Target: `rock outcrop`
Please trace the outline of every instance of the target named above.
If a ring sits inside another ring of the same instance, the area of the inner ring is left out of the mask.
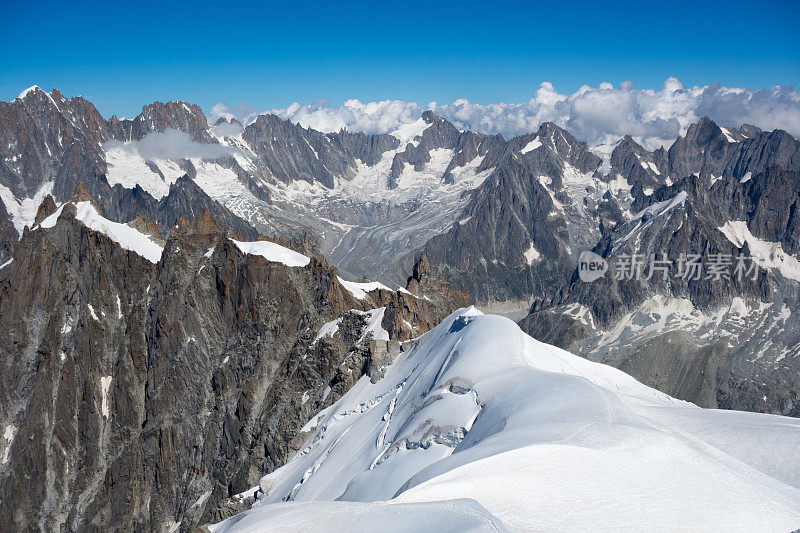
[[[609,263],[609,271],[597,281],[581,281],[577,268],[570,283],[553,297],[536,301],[520,326],[538,338],[622,369],[642,381],[667,393],[703,406],[760,411],[799,417],[800,369],[798,324],[800,263],[794,254],[797,244],[796,192],[800,186],[800,171],[773,166],[744,180],[727,177],[711,183],[697,174],[660,188],[636,203],[646,204],[633,219],[606,233],[593,251]],[[650,270],[653,259],[670,261],[667,272]],[[636,257],[642,267],[638,275],[630,269],[631,259]],[[691,271],[690,261],[700,266]],[[681,276],[680,258],[685,260]]]
[[[374,165],[384,152],[396,148],[400,141],[389,135],[368,136],[361,133],[351,133],[344,131],[330,134],[326,134],[285,121],[274,115],[265,114],[260,116],[244,130],[242,137],[254,151],[266,173],[278,180],[287,183],[297,180],[304,180],[312,183],[316,180],[331,189],[336,179],[346,179],[352,177],[356,168],[356,159],[367,165]]]
[[[136,530],[187,529],[200,522],[224,517],[234,496],[255,485],[260,476],[282,464],[299,448],[300,429],[312,415],[332,403],[364,375],[378,374],[405,339],[425,332],[462,301],[454,301],[448,310],[446,294],[434,305],[427,298],[382,289],[352,293],[340,282],[335,269],[312,255],[304,267],[293,267],[243,252],[205,212],[191,221],[180,219],[156,264],[120,246],[106,234],[88,228],[75,218],[76,206],[70,202],[52,227],[26,230],[14,250],[14,261],[0,270],[0,325],[7,333],[0,342],[0,420],[6,436],[0,438],[0,529],[5,531],[35,529],[77,531],[109,529]],[[139,227],[153,229],[153,222],[139,221]],[[296,246],[314,246],[309,240]]]

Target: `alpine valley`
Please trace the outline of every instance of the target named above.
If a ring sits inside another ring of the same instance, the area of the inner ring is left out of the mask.
[[[245,123],[225,117],[210,124],[200,107],[183,101],[147,104],[135,119],[103,118],[91,102],[34,86],[0,106],[0,433],[0,531],[193,531],[338,530],[345,522],[353,530],[509,530],[638,529],[644,524],[672,530],[795,530],[800,523],[800,142],[784,131],[700,119],[668,146],[650,151],[631,136],[593,147],[552,122],[512,139],[460,129],[431,110],[384,133],[322,132],[264,113]],[[610,264],[626,258],[697,255],[758,259],[752,276],[619,278],[611,272],[593,282],[581,281],[578,257],[589,250]]]

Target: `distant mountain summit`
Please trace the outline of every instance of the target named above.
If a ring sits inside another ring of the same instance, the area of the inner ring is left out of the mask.
[[[104,217],[113,222],[151,221],[165,241],[182,218],[190,222],[207,212],[229,234],[251,240],[261,233],[299,241],[310,235],[318,244],[319,252],[348,279],[367,277],[392,286],[404,286],[417,258],[424,254],[430,269],[479,304],[514,312],[528,332],[592,358],[627,368],[636,376],[675,395],[705,404],[793,414],[797,388],[783,379],[756,381],[755,375],[793,372],[796,343],[788,332],[768,329],[793,307],[793,266],[798,254],[795,185],[800,166],[800,143],[785,132],[721,126],[704,117],[667,149],[647,150],[629,135],[610,145],[589,146],[553,123],[542,123],[537,131],[511,139],[461,130],[432,111],[388,134],[370,135],[345,131],[322,133],[265,113],[246,125],[222,119],[211,125],[198,107],[181,101],[147,105],[135,119],[104,119],[88,101],[33,87],[10,103],[0,103],[0,193],[0,260],[8,261],[25,227],[33,227],[40,204],[50,194],[56,207],[70,200],[77,184],[82,182]],[[694,250],[738,256],[760,250],[769,254],[765,276],[755,285],[735,283],[610,283],[608,279],[590,287],[583,286],[574,273],[581,253],[590,249],[612,263],[621,256],[689,253]],[[640,336],[613,336],[616,327],[637,329],[637,309],[649,317],[654,307],[672,314],[672,298],[687,299],[699,314],[713,316],[742,299],[762,321],[747,328],[754,336],[698,336],[685,340],[677,358],[689,361],[690,384],[679,390],[672,368],[648,377],[637,369],[655,368],[648,358],[635,364],[616,351],[637,353],[641,344],[683,327],[681,321],[659,322]],[[754,350],[765,353],[750,366],[738,362],[726,386],[695,365],[707,349],[715,372],[727,372],[735,351],[744,361]]]
[[[775,424],[753,413],[704,413],[681,403],[798,416],[800,385],[800,143],[785,132],[720,126],[704,117],[668,148],[648,151],[629,135],[610,145],[590,146],[551,122],[515,139],[460,130],[431,111],[385,135],[315,131],[267,114],[247,124],[221,119],[210,125],[199,107],[183,102],[152,103],[133,119],[103,118],[89,101],[34,87],[0,106],[0,356],[0,530],[102,528],[183,530],[228,518],[275,525],[257,508],[281,501],[353,499],[384,515],[386,499],[433,499],[429,483],[444,483],[464,498],[481,496],[451,476],[472,467],[483,481],[500,469],[542,469],[535,459],[493,462],[550,443],[547,432],[561,423],[557,442],[593,427],[588,448],[605,457],[602,441],[635,430],[630,449],[671,450],[704,466],[681,470],[681,491],[664,490],[671,506],[697,477],[732,476],[701,500],[729,506],[720,524],[756,501],[725,492],[742,485],[781,503],[775,525],[790,523],[797,483],[742,449],[759,440],[740,428],[744,423]],[[487,501],[487,507],[466,501],[450,506],[402,507],[417,517],[472,517],[466,525],[499,528],[518,525],[516,515]],[[770,428],[782,451],[795,433],[791,422]],[[626,455],[642,478],[673,475]],[[472,302],[516,316],[520,326],[469,307]],[[350,509],[316,501],[308,507],[322,514]],[[542,341],[569,349],[584,359],[538,344],[519,329]],[[621,483],[616,489],[638,499],[643,488]],[[641,433],[641,420],[660,430]],[[557,463],[560,473],[577,463]]]

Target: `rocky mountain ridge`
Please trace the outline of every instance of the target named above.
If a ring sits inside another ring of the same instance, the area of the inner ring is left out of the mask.
[[[796,260],[798,225],[792,172],[798,171],[799,142],[783,131],[764,132],[753,126],[721,127],[704,117],[667,149],[648,151],[627,136],[614,146],[589,147],[555,124],[543,123],[537,132],[510,139],[460,130],[432,112],[390,134],[322,133],[264,114],[248,125],[222,119],[210,127],[199,108],[179,102],[146,106],[139,117],[112,127],[80,97],[67,101],[58,93],[33,90],[5,106],[5,116],[22,117],[32,126],[7,130],[32,142],[33,165],[50,168],[56,205],[64,200],[56,194],[76,179],[61,166],[62,156],[50,149],[64,128],[75,128],[72,152],[92,155],[79,160],[87,188],[105,215],[114,221],[155,220],[165,240],[181,216],[192,219],[205,209],[223,226],[249,240],[260,232],[296,239],[309,234],[319,243],[320,253],[352,280],[366,274],[393,287],[403,284],[416,259],[423,250],[432,268],[482,305],[500,303],[525,310],[535,300],[526,328],[542,338],[618,365],[617,358],[604,356],[605,347],[569,344],[605,333],[630,313],[658,297],[688,299],[699,313],[716,313],[740,298],[757,307],[771,302],[771,312],[757,313],[759,322],[782,320],[781,293],[791,297],[794,280],[760,281],[756,288],[724,282],[714,289],[706,283],[605,287],[611,292],[575,288],[574,268],[582,251],[593,249],[609,258],[628,253],[686,252],[688,243],[709,244],[710,249],[737,257],[751,251],[751,239],[780,244],[783,263]],[[11,228],[32,220],[39,200],[50,188],[29,172],[24,179],[12,172],[8,179],[26,183],[27,196],[15,196],[10,186],[3,199],[8,214],[3,228],[8,250],[13,243]],[[780,393],[773,402],[746,400],[745,408],[792,412],[792,398]],[[665,225],[649,223],[659,205],[684,192],[689,199],[656,221],[672,221]],[[773,345],[765,361],[795,356],[796,348],[789,337]],[[565,326],[541,313],[546,307],[575,310],[586,322],[574,315]],[[165,153],[153,151],[153,139],[181,149]],[[774,339],[762,324],[752,343]],[[688,358],[703,341],[690,340],[682,356]],[[587,336],[586,308],[598,330]],[[614,243],[629,234],[637,236],[621,248]],[[48,121],[63,125],[49,131]],[[84,160],[98,163],[89,171]],[[728,347],[717,349],[724,360]],[[738,405],[734,399],[720,405]]]
[[[551,122],[512,140],[461,130],[431,112],[390,134],[321,133],[266,114],[247,125],[225,119],[210,126],[199,107],[182,102],[154,103],[132,120],[102,117],[88,101],[34,88],[0,107],[0,322],[7,334],[0,346],[3,377],[0,381],[0,528],[97,530],[115,521],[120,529],[182,529],[223,519],[253,503],[248,494],[261,476],[281,466],[306,443],[305,423],[361,381],[379,382],[389,362],[454,310],[470,303],[508,302],[531,309],[519,325],[537,338],[615,367],[672,396],[706,406],[798,416],[800,273],[800,143],[783,131],[721,127],[703,118],[667,149],[648,151],[627,136],[613,147],[590,147]],[[759,253],[758,271],[743,278],[615,278],[614,267],[627,256],[679,258],[688,254],[727,257],[731,267]],[[575,264],[586,249],[609,263],[608,275],[590,283],[582,281]],[[377,281],[349,282],[366,274]]]
[[[157,219],[152,207],[170,193],[170,186],[186,175],[206,195],[229,210],[231,214],[213,213],[218,220],[239,218],[237,232],[247,224],[259,232],[297,238],[307,233],[315,236],[323,253],[351,277],[370,276],[385,282],[401,283],[423,248],[441,271],[480,302],[511,300],[525,302],[534,296],[552,295],[577,261],[579,251],[592,248],[604,229],[630,218],[630,209],[639,210],[654,191],[696,172],[708,185],[724,176],[740,179],[775,164],[788,168],[797,165],[797,142],[784,132],[763,132],[747,124],[740,129],[721,128],[704,118],[668,149],[649,152],[627,136],[611,150],[588,147],[554,124],[544,123],[537,132],[509,140],[458,129],[428,110],[418,121],[389,134],[321,133],[266,114],[247,125],[221,119],[211,127],[200,109],[184,102],[153,103],[132,120],[103,119],[88,101],[34,88],[0,107],[0,129],[6,132],[5,148],[0,149],[1,183],[9,191],[4,197],[6,234],[31,222],[37,204],[50,192],[59,203],[67,200],[78,181],[83,181],[110,218],[123,223],[138,216]],[[63,144],[67,138],[77,174],[61,161],[67,156],[51,147]],[[174,135],[162,140],[174,150],[153,150],[148,135]],[[488,235],[492,246],[475,246]],[[25,150],[16,151],[17,138],[23,139]]]
[[[224,502],[255,484],[259,476],[283,463],[301,445],[295,438],[310,415],[339,398],[362,376],[378,377],[391,354],[402,349],[400,342],[429,330],[454,308],[468,302],[421,264],[408,291],[393,291],[379,284],[346,282],[314,249],[312,241],[240,241],[232,238],[204,211],[192,221],[180,219],[163,246],[134,227],[104,219],[85,190],[55,211],[52,199],[43,204],[35,229],[26,229],[13,251],[13,260],[0,269],[0,320],[8,334],[2,344],[3,377],[0,381],[0,416],[5,430],[0,447],[0,527],[5,530],[60,527],[71,531],[104,529],[113,523],[116,529],[182,529],[232,512]]]
[[[608,274],[595,281],[584,282],[576,269],[570,282],[554,298],[537,301],[520,325],[538,338],[585,354],[590,358],[622,368],[644,382],[703,406],[762,411],[798,416],[797,401],[800,391],[796,316],[800,263],[795,255],[797,225],[794,194],[774,191],[792,191],[800,186],[800,171],[773,166],[745,179],[718,179],[708,188],[706,180],[696,174],[654,192],[650,203],[632,220],[607,233],[593,250],[611,265]],[[649,271],[654,258],[678,259],[696,257],[698,272],[680,275],[678,263],[669,265],[668,273]],[[642,257],[642,276],[620,275],[613,265],[630,265],[630,257]],[[726,268],[712,271],[714,261]]]

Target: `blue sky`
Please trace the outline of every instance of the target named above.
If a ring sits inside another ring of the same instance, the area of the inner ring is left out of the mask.
[[[351,97],[366,101],[385,99],[446,103],[462,97],[478,103],[519,102],[529,99],[542,81],[550,81],[560,93],[571,93],[584,84],[632,80],[634,88],[659,88],[668,76],[675,76],[686,86],[720,83],[730,86],[757,88],[797,84],[800,80],[800,1],[737,2],[660,2],[645,8],[642,2],[550,2],[438,2],[434,5],[411,2],[240,3],[204,2],[175,6],[162,2],[94,2],[69,4],[10,2],[2,6],[3,30],[0,34],[0,100],[11,100],[28,85],[37,84],[48,90],[56,86],[67,96],[81,94],[94,102],[103,114],[136,115],[144,104],[157,100],[186,99],[207,109],[217,102],[244,102],[258,109],[285,107],[295,101],[305,103],[324,98],[338,104]]]

